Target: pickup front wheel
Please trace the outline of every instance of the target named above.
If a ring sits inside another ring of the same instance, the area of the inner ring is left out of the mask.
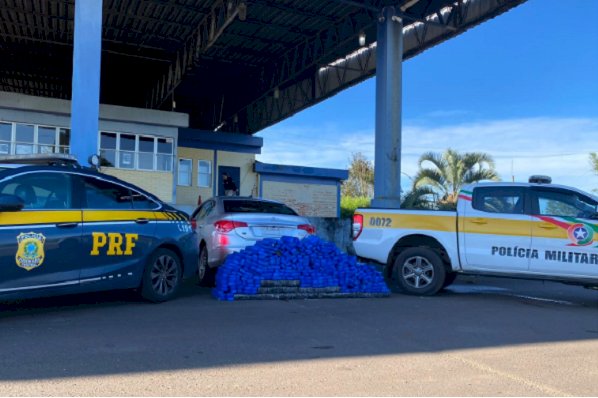
[[[396,281],[399,289],[405,293],[416,295],[434,295],[442,288],[446,277],[446,271],[441,258],[435,251],[427,248],[413,247],[404,250],[396,259],[393,266]]]

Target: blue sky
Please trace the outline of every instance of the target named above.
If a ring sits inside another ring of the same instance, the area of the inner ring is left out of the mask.
[[[594,22],[598,12],[598,0],[529,0],[522,5],[455,38],[406,61],[403,66],[403,112],[402,171],[411,177],[417,171],[417,158],[425,151],[441,152],[448,147],[461,151],[484,151],[494,156],[499,174],[505,180],[525,181],[532,174],[548,174],[558,183],[577,186],[588,191],[598,189],[598,178],[590,170],[588,152],[598,151],[598,25]],[[315,167],[346,168],[352,152],[361,152],[370,160],[374,161],[375,79],[374,77],[259,133],[264,139],[264,146],[257,160],[270,163],[302,165]],[[406,187],[410,182],[406,176],[402,183]]]

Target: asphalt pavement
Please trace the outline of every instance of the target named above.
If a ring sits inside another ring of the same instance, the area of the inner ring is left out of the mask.
[[[148,304],[130,292],[113,292],[40,299],[0,304],[0,395],[130,395],[177,396],[223,395],[248,396],[312,395],[505,396],[598,396],[598,292],[556,283],[462,277],[452,286],[435,297],[414,297],[393,293],[390,298],[219,302],[212,298],[209,290],[187,282],[180,297],[164,304]]]

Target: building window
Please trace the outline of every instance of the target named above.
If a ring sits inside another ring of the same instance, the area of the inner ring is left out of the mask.
[[[0,154],[8,154],[12,153],[12,123],[0,123]]]
[[[173,139],[159,138],[157,140],[157,170],[164,171],[172,171],[173,145]]]
[[[30,124],[4,122],[0,122],[0,154],[8,155],[9,154],[34,154],[69,153],[70,130],[66,128],[62,128],[51,126],[45,126]]]
[[[38,142],[37,153],[48,154],[54,153],[56,148],[57,130],[55,127],[38,126]]]
[[[100,138],[100,146],[101,166],[114,167],[117,165],[116,160],[117,138],[117,134],[113,133],[108,133],[102,132]]]
[[[64,153],[68,154],[69,152],[70,138],[70,129],[64,128],[59,128],[58,154],[59,153]]]
[[[120,168],[131,169],[136,169],[135,159],[136,139],[136,135],[126,134],[120,134],[119,149],[119,162],[118,164]]]
[[[124,169],[132,169],[154,171],[172,171],[174,141],[170,138],[161,138],[157,137],[124,133],[100,132],[100,153],[102,160],[102,166],[114,167]]]
[[[30,154],[34,153],[35,135],[34,133],[35,127],[34,125],[22,124],[16,124],[15,137],[16,149],[15,153],[19,155],[22,154]]]
[[[211,169],[211,162],[204,160],[198,160],[198,187],[210,187],[211,185],[212,174]]]
[[[191,186],[192,176],[191,178],[192,168],[192,160],[188,159],[179,159],[178,168],[178,185],[185,186]]]
[[[155,141],[154,137],[139,136],[139,153],[138,157],[139,163],[138,168],[144,170],[154,170],[154,151]]]

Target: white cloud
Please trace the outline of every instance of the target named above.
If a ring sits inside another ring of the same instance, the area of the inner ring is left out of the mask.
[[[421,154],[428,151],[441,152],[450,147],[461,152],[486,152],[494,157],[497,169],[503,180],[511,180],[512,170],[516,181],[525,181],[531,174],[544,174],[552,176],[554,183],[576,186],[588,191],[598,188],[598,177],[592,173],[588,158],[589,152],[598,151],[598,118],[563,118],[541,117],[500,120],[478,121],[449,125],[433,126],[406,121],[403,128],[402,147],[402,171],[411,176],[417,171],[417,160]],[[315,167],[346,168],[352,152],[361,152],[369,159],[374,160],[374,130],[356,131],[344,131],[334,124],[326,124],[319,126],[273,127],[261,134],[264,138],[264,147],[257,160],[269,163],[305,165]]]
[[[258,134],[264,138],[264,146],[262,150],[262,154],[257,156],[258,160],[267,163],[333,168],[347,168],[351,154],[355,152],[361,152],[369,159],[374,160],[374,136],[373,131],[356,131],[344,133],[336,126],[328,124],[316,127],[274,127],[265,132]]]
[[[460,109],[453,109],[451,110],[439,110],[431,111],[423,115],[423,117],[428,118],[436,118],[457,117],[461,117],[473,114],[469,111]]]

